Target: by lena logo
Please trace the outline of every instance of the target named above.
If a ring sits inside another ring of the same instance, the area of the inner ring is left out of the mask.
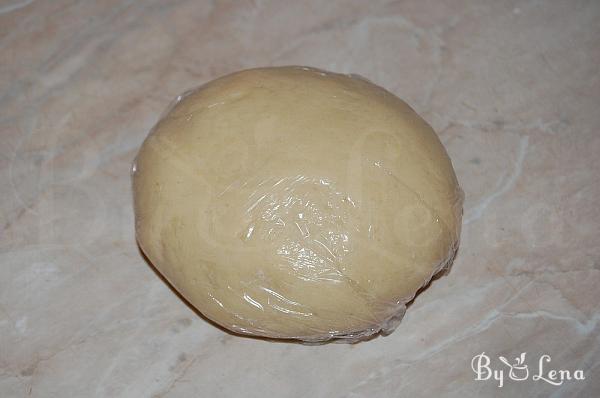
[[[509,362],[504,356],[498,356],[499,367],[493,366],[489,356],[484,352],[474,356],[471,362],[472,369],[475,374],[475,380],[482,381],[493,379],[497,381],[500,388],[504,386],[505,378],[515,381],[521,381],[530,379],[530,370],[526,363],[526,353],[522,353],[514,359],[514,363]],[[531,380],[536,381],[542,381],[557,386],[562,385],[565,381],[572,380],[586,380],[582,369],[573,371],[561,369],[560,370],[550,369],[550,365],[551,359],[550,355],[545,354],[541,356],[537,362],[537,369],[532,369]]]

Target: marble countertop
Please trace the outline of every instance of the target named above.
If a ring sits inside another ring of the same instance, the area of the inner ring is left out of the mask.
[[[5,397],[449,397],[589,397],[600,396],[600,70],[600,2],[596,1],[261,1],[0,0],[0,396]],[[366,76],[406,100],[437,130],[451,157],[466,197],[461,249],[451,271],[418,296],[395,333],[358,344],[300,345],[233,336],[207,323],[182,302],[145,262],[135,245],[129,171],[136,150],[167,104],[182,91],[229,72],[252,66],[300,64]],[[500,356],[515,366],[522,352],[530,375],[523,381],[523,366],[510,373]],[[550,369],[569,371],[572,380],[551,384]],[[497,377],[476,381],[475,367],[485,379],[486,359]],[[577,369],[585,380],[574,379]]]

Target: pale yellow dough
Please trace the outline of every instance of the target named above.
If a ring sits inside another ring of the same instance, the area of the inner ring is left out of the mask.
[[[144,253],[173,286],[206,317],[235,332],[262,336],[318,341],[341,337],[354,339],[393,328],[404,312],[404,304],[453,258],[459,240],[462,210],[462,195],[450,159],[434,131],[404,101],[362,78],[300,67],[282,67],[247,70],[220,78],[181,96],[150,133],[139,152],[134,165],[133,180],[137,238]]]

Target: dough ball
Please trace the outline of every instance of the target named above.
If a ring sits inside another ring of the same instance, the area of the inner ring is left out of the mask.
[[[439,271],[451,262],[459,241],[463,196],[447,153],[432,128],[398,97],[362,78],[302,67],[276,67],[247,70],[222,77],[179,97],[145,140],[134,163],[133,182],[137,239],[145,255],[164,276],[201,313],[223,327],[244,334],[315,341],[337,338],[356,339],[381,331],[391,331],[405,312],[405,304]]]

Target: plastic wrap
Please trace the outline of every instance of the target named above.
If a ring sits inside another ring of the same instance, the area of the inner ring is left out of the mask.
[[[158,270],[203,315],[233,332],[250,335],[317,342],[334,339],[351,342],[394,330],[415,294],[437,273],[450,266],[459,243],[463,196],[447,154],[432,129],[402,101],[365,79],[303,67],[282,67],[249,70],[223,77],[179,96],[161,117],[144,142],[132,169],[137,240],[142,250]]]

